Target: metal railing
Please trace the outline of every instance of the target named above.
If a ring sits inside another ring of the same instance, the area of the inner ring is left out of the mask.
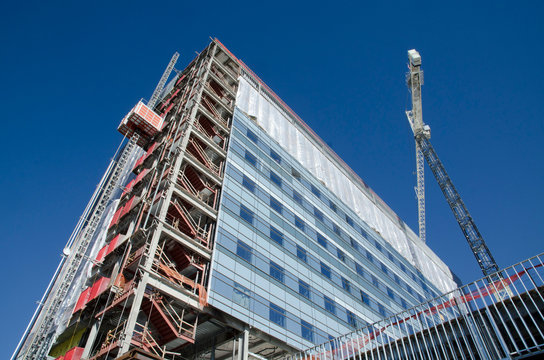
[[[511,359],[544,353],[544,266],[543,253],[500,271],[492,276],[486,277],[390,317],[340,337],[285,358],[291,360],[318,360],[349,359],[359,360],[368,359],[376,360],[401,359]]]
[[[202,96],[202,104],[201,108],[202,108],[211,115],[211,117],[223,125],[223,126],[228,127],[228,120],[223,117],[218,111],[217,109],[211,101],[206,96]]]
[[[182,212],[182,213],[189,222],[190,225],[195,232],[195,235],[199,238],[205,240],[209,240],[209,234],[210,236],[209,228],[206,228],[205,223],[203,228],[200,223],[203,223],[202,215],[198,216],[198,221],[194,219],[193,215],[186,209],[186,207],[181,204],[175,198],[172,203],[178,207]]]
[[[214,160],[203,148],[198,142],[193,139],[188,140],[194,147],[197,152],[201,156],[204,161],[203,160],[203,165],[207,167],[215,173],[215,174],[220,175],[221,173],[221,164],[218,165],[213,162]],[[191,155],[195,155],[197,154],[193,154]]]

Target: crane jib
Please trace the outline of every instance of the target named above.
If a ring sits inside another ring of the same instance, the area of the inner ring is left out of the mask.
[[[500,270],[497,265],[474,222],[439,158],[431,144],[429,139],[422,135],[418,135],[416,140],[423,153],[424,156],[447,201],[477,260],[484,274],[488,276]]]

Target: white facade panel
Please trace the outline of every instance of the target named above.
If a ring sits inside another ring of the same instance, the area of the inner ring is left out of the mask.
[[[417,268],[443,292],[450,291],[456,288],[452,275],[448,267],[432,251],[425,243],[421,242],[415,233],[405,224],[400,224],[398,218],[372,190],[366,189],[363,183],[350,174],[350,170],[335,160],[330,149],[319,140],[314,137],[282,109],[272,102],[264,92],[256,88],[248,81],[244,77],[240,77],[240,82],[236,99],[236,106],[256,120],[257,124],[262,128],[316,177],[363,220],[378,233]]]

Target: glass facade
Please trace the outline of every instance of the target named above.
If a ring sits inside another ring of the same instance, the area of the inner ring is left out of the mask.
[[[419,303],[424,299],[438,295],[438,289],[388,243],[375,232],[252,120],[236,109],[234,117],[217,228],[211,275],[211,283],[208,302],[213,306],[295,347],[302,348],[327,341],[330,337],[343,334]]]

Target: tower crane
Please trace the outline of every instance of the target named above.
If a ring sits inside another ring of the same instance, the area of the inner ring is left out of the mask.
[[[416,146],[417,176],[417,192],[419,216],[419,224],[420,236],[425,234],[425,210],[423,164],[423,158],[426,160],[444,195],[484,275],[487,276],[500,271],[492,255],[461,198],[434,149],[430,142],[430,127],[423,122],[422,114],[421,86],[423,82],[423,73],[421,69],[421,55],[414,49],[408,51],[409,64],[408,83],[412,98],[412,110],[406,111],[407,117],[414,135]]]

